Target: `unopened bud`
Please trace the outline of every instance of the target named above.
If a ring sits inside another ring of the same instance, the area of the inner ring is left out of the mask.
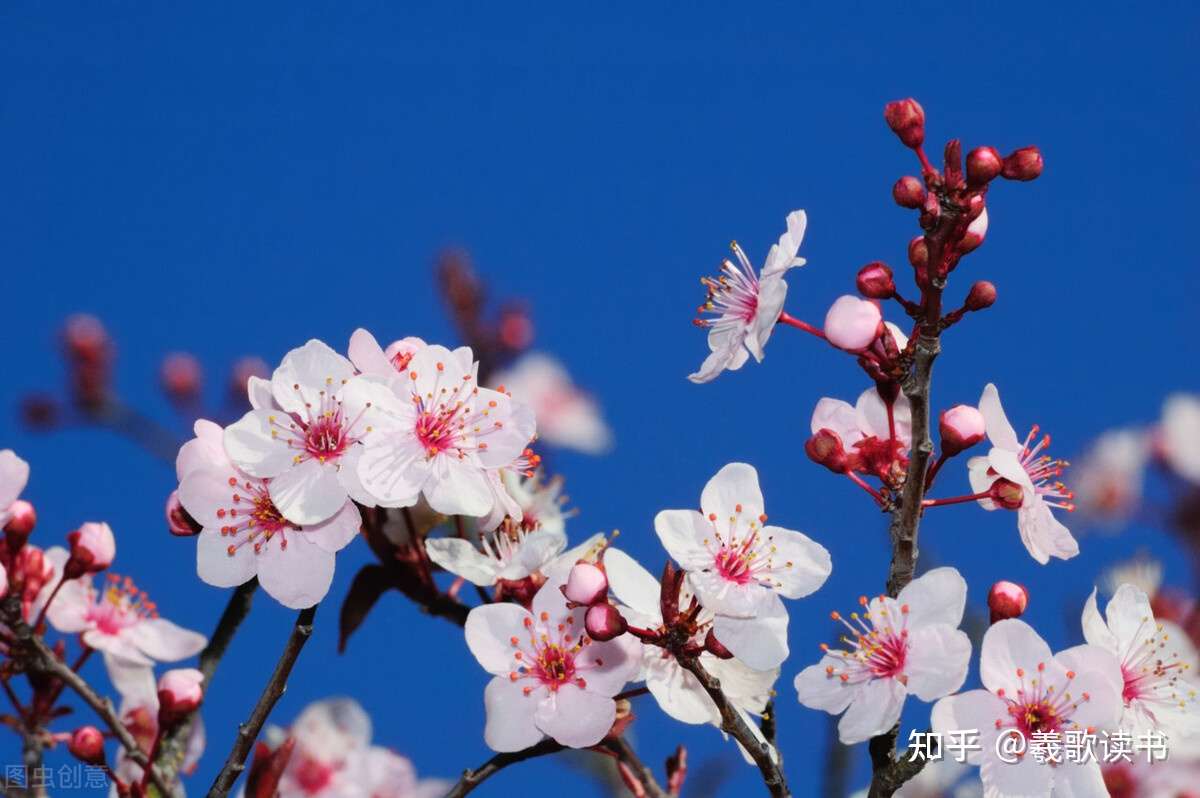
[[[241,358],[235,362],[230,371],[229,395],[233,402],[240,404],[247,402],[247,387],[250,377],[256,377],[265,379],[270,377],[271,371],[267,363],[259,357],[247,356]]]
[[[199,670],[191,668],[167,670],[159,679],[157,691],[160,705],[159,712],[160,723],[170,725],[192,712],[200,705],[203,697],[203,686],[204,676]]]
[[[196,399],[201,390],[202,376],[200,364],[194,356],[188,353],[177,352],[167,355],[163,360],[160,371],[161,385],[168,398],[176,402],[187,402]]]
[[[986,436],[985,423],[982,413],[974,406],[960,404],[942,412],[939,418],[939,428],[942,454],[946,457],[952,457],[977,444]]]
[[[969,183],[973,185],[982,185],[988,183],[1000,174],[1005,163],[996,148],[988,146],[981,146],[969,151],[966,161],[966,172]]]
[[[910,242],[907,250],[909,262],[919,273],[924,271],[928,262],[928,249],[924,236],[916,236]]]
[[[985,206],[974,220],[970,222],[958,246],[959,253],[965,254],[978,248],[984,241],[988,227],[988,212]]]
[[[1021,485],[1004,478],[998,478],[991,486],[988,492],[988,497],[1001,509],[1017,510],[1023,506],[1024,490]]]
[[[265,743],[261,741],[256,743],[253,760],[247,774],[246,793],[247,798],[274,798],[279,792],[279,783],[295,748],[296,742],[295,737],[287,737],[274,751]]]
[[[497,327],[499,340],[508,350],[519,351],[526,349],[533,340],[534,328],[528,312],[522,307],[507,307],[502,310]]]
[[[89,363],[101,363],[107,361],[111,354],[111,341],[105,328],[98,318],[88,314],[77,314],[68,318],[63,327],[63,340],[68,356],[75,361]]]
[[[67,536],[70,546],[70,556],[64,568],[64,578],[73,579],[88,573],[96,573],[107,569],[115,556],[115,540],[111,529],[107,523],[88,522]]]
[[[860,351],[870,346],[877,336],[882,318],[882,313],[875,302],[850,295],[844,295],[836,300],[827,313],[824,324],[824,331],[829,342],[835,346],[848,351]]]
[[[822,428],[812,435],[805,443],[805,451],[811,460],[827,468],[832,472],[841,474],[846,473],[848,469],[847,458],[841,438],[837,433],[829,429]]]
[[[905,176],[896,181],[892,189],[893,199],[899,206],[912,209],[920,208],[925,201],[927,195],[924,185],[918,178],[911,176]]]
[[[1010,180],[1027,181],[1033,180],[1040,176],[1043,170],[1044,164],[1042,155],[1036,146],[1030,146],[1016,150],[1004,159],[1002,173],[1003,177]]]
[[[993,625],[996,621],[1020,617],[1028,606],[1028,592],[1024,586],[1008,581],[998,581],[990,589],[987,600],[990,611],[990,621]]]
[[[575,604],[586,606],[590,606],[605,599],[608,591],[608,584],[604,569],[593,563],[582,561],[575,564],[570,572],[566,584],[562,586],[562,591],[567,600]]]
[[[874,299],[889,299],[895,294],[895,284],[892,270],[884,262],[876,261],[866,265],[859,270],[856,281],[857,288],[862,295]]]
[[[721,659],[732,659],[734,655],[717,639],[711,626],[705,637],[704,644],[704,649],[715,656]]]
[[[592,639],[600,642],[611,640],[625,633],[628,624],[616,607],[611,604],[606,602],[593,605],[585,613],[585,627],[588,634]]]
[[[68,746],[69,752],[83,763],[90,765],[105,765],[104,737],[100,730],[93,726],[84,726],[77,729],[72,733]]]
[[[973,283],[963,305],[970,311],[977,311],[988,308],[995,302],[997,294],[994,284],[988,281],[981,280]]]
[[[914,148],[920,147],[924,141],[925,132],[924,127],[925,119],[922,107],[915,99],[909,98],[891,102],[885,106],[884,117],[889,127],[907,147]]]
[[[23,500],[17,500],[9,507],[7,512],[9,519],[4,529],[10,551],[16,551],[24,544],[36,526],[37,516],[35,509],[30,502]]]
[[[172,535],[184,537],[198,534],[201,530],[202,526],[190,516],[179,500],[178,490],[174,490],[168,497],[165,506],[165,516],[168,529]]]

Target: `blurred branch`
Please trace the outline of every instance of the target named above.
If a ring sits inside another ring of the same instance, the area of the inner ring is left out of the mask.
[[[563,751],[565,747],[553,740],[547,738],[533,746],[516,752],[497,754],[475,770],[465,770],[456,785],[446,794],[445,798],[461,798],[471,792],[484,781],[509,766],[535,758]]]

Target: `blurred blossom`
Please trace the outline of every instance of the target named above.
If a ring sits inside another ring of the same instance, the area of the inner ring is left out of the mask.
[[[1149,439],[1143,431],[1134,429],[1117,429],[1106,432],[1098,438],[1075,468],[1073,483],[1076,493],[1076,507],[1089,518],[1115,524],[1128,519],[1136,510],[1142,498],[1144,470],[1150,453]]]
[[[1104,592],[1113,595],[1122,584],[1132,585],[1152,597],[1158,593],[1163,581],[1163,567],[1160,561],[1143,556],[1138,556],[1119,563],[1106,570],[1100,579]]]
[[[563,365],[548,355],[535,352],[524,355],[505,371],[495,375],[491,382],[532,407],[536,417],[539,439],[551,445],[579,451],[588,454],[601,454],[613,446],[613,435],[597,403],[592,397],[575,386]]]
[[[160,379],[162,387],[168,398],[176,402],[188,402],[196,399],[199,395],[202,383],[202,370],[199,362],[194,355],[184,352],[169,353],[163,360],[160,369]]]
[[[1200,398],[1193,395],[1176,394],[1168,397],[1164,405],[1160,433],[1160,444],[1163,456],[1170,467],[1180,476],[1192,482],[1200,484]]]

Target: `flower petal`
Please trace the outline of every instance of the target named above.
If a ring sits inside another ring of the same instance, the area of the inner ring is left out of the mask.
[[[858,694],[864,682],[843,682],[840,677],[844,661],[831,656],[824,656],[818,664],[807,667],[794,678],[793,685],[797,691],[799,703],[811,709],[820,710],[836,715],[844,711]]]
[[[740,516],[744,518],[757,518],[764,514],[764,504],[756,469],[748,464],[734,462],[722,467],[707,483],[701,495],[701,507],[705,516],[714,514],[721,520]]]
[[[882,678],[866,681],[850,704],[838,725],[839,738],[844,745],[862,742],[888,730],[899,721],[906,695],[905,688],[894,679]]]
[[[375,337],[368,331],[362,328],[357,328],[351,335],[347,350],[348,358],[359,372],[366,374],[374,374],[382,376],[390,376],[396,371]]]
[[[279,411],[267,410],[251,410],[239,420],[225,429],[223,442],[226,453],[231,461],[241,470],[252,476],[263,478],[274,477],[290,467],[294,456],[283,435],[276,435],[279,431],[276,423],[287,425],[291,421]]]
[[[1007,704],[987,690],[973,690],[940,699],[933,707],[931,713],[931,727],[934,732],[945,736],[953,733],[971,729],[985,730],[994,728],[996,720],[1007,719]],[[968,763],[978,765],[983,757],[984,751],[967,751],[967,759]]]
[[[812,594],[823,585],[832,571],[831,557],[827,549],[802,533],[774,526],[764,526],[762,532],[771,542],[775,550],[771,557],[774,565],[769,578],[775,582],[774,590],[785,598],[796,599]]]
[[[493,504],[492,494],[483,470],[467,458],[461,459],[453,455],[443,453],[433,459],[429,473],[422,487],[425,497],[434,510],[445,515],[462,515],[478,517],[488,514]]]
[[[754,670],[764,671],[779,667],[787,657],[789,652],[787,636],[789,617],[786,609],[777,595],[768,593],[769,598],[763,603],[755,617],[741,618],[717,615],[713,622],[713,633],[720,642],[741,661]]]
[[[183,628],[164,618],[150,618],[139,622],[128,628],[127,632],[131,640],[144,654],[160,662],[172,662],[198,654],[208,642],[204,635]]]
[[[515,637],[521,640],[530,635],[525,622],[532,622],[532,615],[521,606],[509,603],[495,603],[475,607],[468,615],[464,628],[467,646],[483,668],[493,675],[507,677],[516,667],[514,656],[516,648],[512,641]]]
[[[10,505],[17,500],[27,484],[30,471],[28,463],[18,456],[10,449],[0,450],[0,512],[4,511]]]
[[[653,575],[622,550],[610,547],[604,553],[604,562],[610,588],[614,596],[621,602],[639,613],[652,618],[661,618],[660,602],[660,584]]]
[[[308,459],[290,467],[271,480],[269,489],[272,501],[280,513],[288,520],[299,525],[317,524],[330,518],[344,506],[347,500],[347,493],[338,476],[336,464],[330,462],[322,463],[315,459]]]
[[[193,427],[196,436],[182,446],[176,458],[177,481],[182,482],[189,473],[201,467],[228,468],[229,462],[224,449],[223,441],[224,431],[219,425],[205,419],[197,419]],[[4,506],[2,498],[0,496],[0,506]]]
[[[204,526],[197,540],[197,572],[200,579],[210,585],[224,588],[237,586],[245,583],[257,574],[258,565],[252,544],[236,546],[230,555],[229,548],[232,540],[220,534],[216,529]]]
[[[689,724],[718,723],[720,718],[718,710],[695,676],[683,669],[672,659],[658,658],[646,676],[646,686],[662,710],[673,719]]]
[[[983,684],[990,691],[1004,690],[1012,696],[1025,688],[1021,678],[1016,672],[1034,673],[1039,663],[1049,663],[1053,657],[1050,648],[1031,626],[1018,619],[1005,619],[991,625],[984,636],[981,648],[980,677]]]
[[[994,446],[1012,452],[1020,452],[1022,448],[1017,436],[1002,407],[998,391],[994,384],[990,383],[983,390],[978,407],[985,420],[985,428],[989,439]]]
[[[855,407],[840,399],[823,397],[818,402],[813,412],[810,424],[811,431],[814,435],[824,428],[833,431],[841,438],[844,448],[848,449],[864,437]]]
[[[321,407],[322,395],[332,396],[341,390],[342,386],[354,375],[354,368],[350,361],[336,352],[325,343],[316,339],[310,339],[304,346],[291,350],[283,359],[280,366],[274,372],[271,380],[274,399],[282,409],[307,418],[309,408]]]
[[[362,523],[361,513],[356,505],[350,501],[346,501],[338,511],[326,521],[305,527],[304,531],[312,542],[331,553],[336,553],[356,539],[360,531]]]
[[[1078,544],[1068,529],[1055,518],[1047,504],[1040,497],[1036,497],[1034,503],[1018,510],[1018,527],[1021,539],[1030,555],[1041,564],[1048,562],[1049,556],[1068,560],[1079,553]]]
[[[967,585],[960,573],[954,567],[940,567],[932,569],[911,582],[900,592],[896,600],[899,604],[908,606],[908,629],[913,629],[932,624],[944,624],[954,628],[960,625],[964,611],[967,593]]]
[[[540,730],[563,745],[574,748],[585,748],[600,742],[608,733],[616,717],[616,706],[613,700],[568,683],[539,703],[533,720]]]
[[[1104,618],[1099,612],[1097,604],[1097,591],[1095,587],[1085,603],[1081,620],[1083,634],[1087,643],[1099,646],[1115,654],[1121,653],[1120,644],[1116,636],[1110,630]]]
[[[904,666],[904,674],[907,678],[906,690],[924,701],[931,702],[958,690],[965,680],[970,663],[971,649],[970,638],[963,632],[946,624],[933,624],[913,629],[910,633],[906,660]]]
[[[525,696],[522,684],[512,682],[507,675],[494,677],[485,688],[484,701],[486,709],[485,742],[493,750],[500,752],[518,751],[535,744],[542,739],[543,734],[533,720],[544,691],[539,689]]]
[[[712,524],[699,513],[693,510],[663,510],[656,515],[654,523],[655,531],[668,554],[686,570],[698,570],[712,564],[712,557],[704,546],[704,541],[713,534]]]
[[[258,557],[258,575],[260,583],[265,591],[286,607],[293,609],[302,609],[313,606],[325,597],[331,584],[335,566],[335,556],[310,541],[304,533],[287,533],[287,548],[280,546],[281,542],[274,539],[265,543]]]

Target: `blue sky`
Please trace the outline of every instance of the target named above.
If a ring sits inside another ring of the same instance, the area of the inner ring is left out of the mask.
[[[82,309],[102,316],[119,343],[118,384],[131,401],[168,422],[172,415],[154,387],[158,361],[168,350],[190,349],[209,367],[214,398],[234,357],[255,352],[272,361],[312,336],[341,348],[357,325],[389,338],[451,339],[429,275],[432,258],[445,245],[467,246],[496,294],[530,301],[540,347],[558,354],[605,405],[619,444],[606,458],[554,455],[579,514],[568,527],[574,537],[619,527],[622,544],[655,571],[663,559],[650,527],[658,509],[693,506],[707,477],[732,459],[758,465],[772,520],[807,532],[831,549],[835,573],[818,595],[792,604],[792,656],[779,683],[781,739],[798,795],[808,794],[823,767],[824,717],[797,707],[789,682],[830,634],[826,614],[882,587],[888,556],[881,517],[855,489],[806,461],[801,447],[812,407],[822,394],[854,399],[865,384],[851,361],[789,329],[770,341],[766,363],[697,387],[683,379],[704,356],[703,334],[690,325],[700,286],[735,237],[760,260],[794,208],[808,209],[807,267],[790,278],[789,313],[816,322],[865,261],[885,259],[907,280],[904,252],[916,219],[890,202],[890,184],[916,166],[881,122],[884,101],[912,94],[926,107],[930,140],[1043,148],[1047,171],[1032,185],[1000,183],[989,196],[990,237],[954,276],[952,298],[978,277],[997,283],[998,304],[952,330],[936,369],[935,404],[974,402],[986,381],[998,383],[1016,427],[1040,423],[1066,456],[1110,424],[1153,420],[1167,391],[1200,388],[1192,362],[1197,276],[1192,243],[1200,120],[1194,100],[1199,13],[1190,4],[1118,5],[697,3],[595,8],[452,3],[422,9],[383,4],[8,4],[0,14],[0,135],[4,144],[0,230],[7,412],[0,416],[0,447],[15,447],[34,467],[29,495],[42,515],[36,542],[48,545],[86,519],[109,519],[120,536],[117,568],[143,584],[170,618],[205,631],[213,626],[226,594],[194,579],[193,546],[163,532],[160,508],[174,475],[128,443],[89,429],[36,437],[15,422],[17,397],[61,382],[53,334],[63,316]],[[421,616],[395,595],[385,598],[342,658],[336,655],[336,605],[368,550],[358,543],[341,556],[329,603],[275,717],[287,721],[312,699],[344,691],[373,712],[377,740],[409,754],[423,773],[449,775],[483,760],[483,676],[454,628]],[[1143,547],[1167,559],[1171,582],[1189,578],[1162,532],[1086,538],[1077,560],[1038,567],[1019,546],[1012,517],[963,505],[929,513],[921,550],[965,573],[975,606],[1000,577],[1028,583],[1035,593],[1030,617],[1054,645],[1077,642],[1076,614],[1100,568]],[[263,596],[226,662],[207,710],[211,747],[192,788],[205,789],[276,656],[292,616]],[[727,761],[739,794],[755,781],[714,731],[670,724],[643,698],[636,728],[646,760],[657,763],[683,741],[695,759]],[[547,760],[502,775],[479,792],[494,796],[568,771]],[[961,464],[951,464],[943,490],[967,489]]]

